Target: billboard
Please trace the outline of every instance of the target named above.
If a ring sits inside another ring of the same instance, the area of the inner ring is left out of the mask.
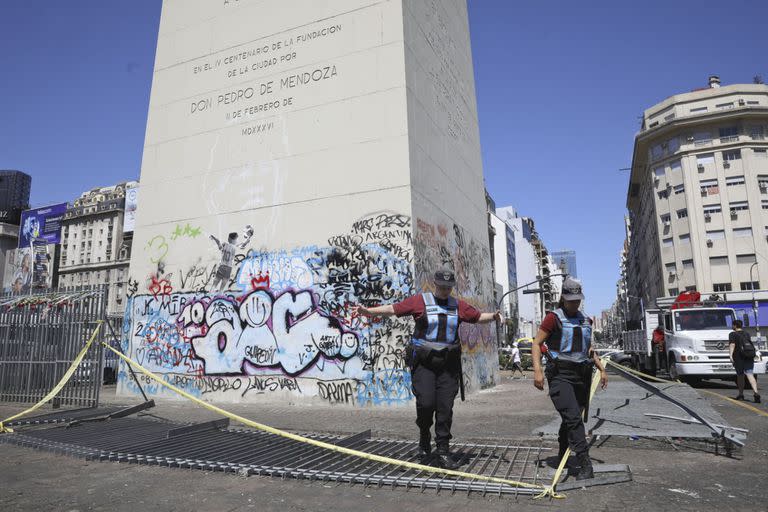
[[[29,248],[30,244],[33,239],[44,241],[49,244],[56,244],[60,243],[61,221],[67,209],[67,203],[61,203],[39,208],[22,211],[21,217],[19,239],[19,248]]]
[[[57,245],[37,243],[32,247],[24,247],[7,251],[5,263],[3,289],[4,293],[27,293],[31,290],[38,291],[49,289],[55,286],[54,278],[58,262]]]
[[[125,194],[125,208],[123,228],[123,232],[132,232],[134,231],[137,203],[138,185],[133,187],[127,187]]]

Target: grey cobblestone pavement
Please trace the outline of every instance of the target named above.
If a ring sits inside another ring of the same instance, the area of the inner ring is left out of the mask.
[[[0,510],[194,510],[331,510],[341,512],[367,510],[536,510],[554,508],[565,510],[768,510],[768,494],[765,481],[768,474],[768,418],[713,397],[702,395],[714,413],[730,424],[751,430],[746,447],[730,459],[698,448],[676,450],[664,442],[649,443],[618,435],[610,438],[613,442],[598,442],[591,452],[597,462],[631,465],[634,482],[569,491],[565,500],[542,501],[471,497],[442,493],[394,490],[257,477],[244,478],[224,474],[112,463],[91,462],[4,444],[0,445]],[[530,379],[511,380],[503,373],[501,386],[468,397],[467,402],[457,404],[454,431],[457,441],[492,439],[541,441],[532,431],[555,418],[547,394],[534,389]],[[224,407],[252,419],[289,430],[348,434],[371,428],[377,437],[410,439],[415,433],[413,408],[368,409],[269,402],[257,405]],[[149,414],[172,421],[193,422],[215,419],[214,414],[184,402],[162,400]],[[728,396],[735,394],[733,383],[715,381],[701,386]],[[5,417],[22,408],[6,404],[0,405],[0,416]],[[136,402],[110,396],[107,387],[103,404]],[[622,388],[618,376],[611,376],[611,385]],[[757,407],[767,412],[764,403]],[[552,447],[551,439],[542,442]]]

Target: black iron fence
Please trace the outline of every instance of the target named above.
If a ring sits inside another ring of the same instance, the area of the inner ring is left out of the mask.
[[[24,403],[34,403],[43,398],[59,381],[90,337],[100,321],[105,320],[107,290],[105,286],[65,289],[41,294],[0,296],[0,401]],[[102,382],[104,361],[102,345],[94,342],[74,374],[53,400],[53,407],[64,406],[91,407],[98,405],[99,391]],[[110,329],[104,324],[96,341],[106,340]]]

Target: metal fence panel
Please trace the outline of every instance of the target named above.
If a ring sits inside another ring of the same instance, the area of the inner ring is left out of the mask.
[[[44,397],[61,378],[100,321],[105,318],[107,291],[105,286],[62,289],[48,293],[28,295],[0,295],[0,401],[24,403],[35,403]],[[100,344],[94,343],[71,379],[53,400],[54,407],[60,406],[97,407],[103,371],[103,351]],[[102,329],[99,340],[103,339],[104,333]]]

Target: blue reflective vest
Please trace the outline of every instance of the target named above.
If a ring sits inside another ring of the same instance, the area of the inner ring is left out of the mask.
[[[592,328],[588,318],[580,312],[573,318],[567,316],[562,309],[558,309],[553,312],[558,318],[560,325],[560,330],[559,334],[553,333],[547,341],[549,352],[553,358],[561,360],[579,363],[584,362],[590,359],[590,355]]]
[[[459,325],[458,302],[455,298],[449,297],[445,306],[442,306],[437,303],[432,293],[422,293],[426,309],[425,313],[427,325],[425,332],[415,333],[411,341],[415,347],[424,346],[437,350],[441,350],[457,344],[458,340],[458,329]]]

